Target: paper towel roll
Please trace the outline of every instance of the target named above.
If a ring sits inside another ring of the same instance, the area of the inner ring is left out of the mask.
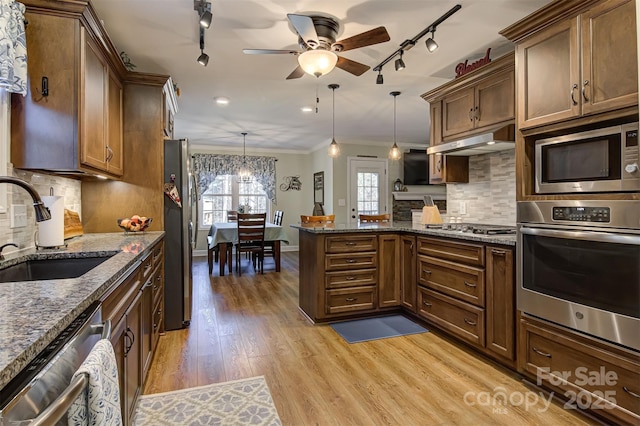
[[[38,222],[38,230],[37,245],[41,247],[52,247],[64,245],[64,198],[61,196],[42,196],[42,200],[45,206],[49,208],[51,215],[51,219],[43,222]]]

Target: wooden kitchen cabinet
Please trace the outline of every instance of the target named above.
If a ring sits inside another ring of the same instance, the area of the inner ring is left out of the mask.
[[[513,250],[496,246],[486,246],[486,295],[485,299],[486,313],[486,348],[507,359],[515,360],[515,278],[514,255]]]
[[[401,296],[400,292],[401,282],[401,249],[400,236],[396,234],[380,234],[378,237],[378,253],[379,257],[378,266],[378,275],[379,279],[378,290],[378,308],[396,307],[401,305]]]
[[[29,23],[26,28],[27,49],[29,53],[28,72],[30,77],[27,96],[12,96],[12,162],[16,168],[71,172],[81,174],[107,174],[116,178],[123,174],[122,85],[102,46],[89,28],[98,28],[84,15],[73,16],[62,11],[33,8],[27,0],[26,18]],[[55,6],[64,9],[72,5],[61,3]],[[47,79],[48,93],[42,93]]]
[[[416,290],[417,286],[416,279],[416,245],[414,236],[406,235],[400,235],[400,283],[401,303],[402,307],[413,313],[416,313]]]
[[[469,179],[469,171],[468,166],[469,162],[468,157],[456,156],[449,156],[438,154],[429,154],[429,183],[432,184],[457,183],[468,183]]]
[[[504,36],[517,43],[516,52],[518,66],[517,77],[518,127],[524,129],[578,117],[611,111],[637,105],[638,97],[637,32],[634,0],[608,0],[596,2],[590,1],[583,2],[567,1],[565,7],[539,11],[501,32]],[[545,28],[540,28],[542,22],[557,21]]]
[[[595,414],[606,418],[616,424],[640,424],[640,355],[636,352],[573,332],[546,322],[522,315],[519,324],[518,359],[518,371],[538,383],[550,389],[567,401],[568,407],[589,409]]]

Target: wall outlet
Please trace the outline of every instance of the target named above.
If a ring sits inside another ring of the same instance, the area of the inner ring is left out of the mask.
[[[467,214],[466,203],[466,201],[460,201],[459,204],[459,213],[463,215]]]
[[[11,219],[10,228],[18,228],[27,226],[27,214],[26,205],[20,205],[12,204],[10,210],[10,217]]]
[[[338,199],[338,206],[342,207],[346,206],[346,200],[344,199]]]

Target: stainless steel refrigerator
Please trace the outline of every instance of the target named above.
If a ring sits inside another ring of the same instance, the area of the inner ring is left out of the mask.
[[[197,234],[197,196],[195,192],[195,179],[191,172],[191,159],[187,140],[166,140],[164,146],[164,183],[174,183],[178,192],[182,206],[181,207],[169,197],[165,195],[164,200],[165,250],[165,283],[164,287],[165,321],[165,330],[173,330],[188,327],[191,319],[192,289],[192,251],[195,247]]]

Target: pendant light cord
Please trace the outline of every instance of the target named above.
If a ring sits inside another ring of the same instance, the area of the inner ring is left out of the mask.
[[[335,88],[336,87],[332,88],[332,140],[335,140]]]
[[[397,95],[394,95],[394,146],[396,143],[396,105]]]

